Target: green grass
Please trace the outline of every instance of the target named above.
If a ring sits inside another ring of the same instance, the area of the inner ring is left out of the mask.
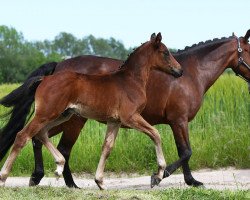
[[[83,190],[63,188],[41,187],[36,187],[34,188],[0,188],[0,198],[6,200],[10,199],[13,200],[17,200],[21,199],[23,200],[50,199],[66,200],[71,199],[77,200],[78,199],[96,199],[111,200],[115,199],[132,200],[166,200],[164,199],[181,200],[183,199],[188,200],[219,200],[223,199],[228,200],[239,200],[249,199],[250,195],[249,191],[221,191],[201,189],[194,188],[184,189],[151,190],[146,191],[140,190],[109,190],[105,191],[89,190]]]
[[[215,168],[233,166],[237,168],[250,168],[250,162],[249,152],[250,148],[250,128],[249,124],[250,120],[250,101],[246,83],[240,79],[234,76],[226,74],[222,76],[208,92],[205,97],[203,105],[195,118],[189,125],[191,146],[193,150],[193,154],[191,158],[190,163],[192,169],[207,168]],[[106,171],[119,172],[125,172],[150,173],[156,170],[156,159],[154,146],[151,140],[145,135],[136,131],[132,130],[121,129],[117,138],[115,146],[107,162]],[[100,157],[102,142],[103,143],[106,126],[90,120],[86,125],[73,149],[70,161],[70,165],[73,172],[88,172],[93,173],[96,169]],[[23,150],[14,165],[12,172],[13,175],[30,174],[33,169],[33,153],[31,147],[31,142]],[[178,157],[172,133],[168,125],[158,125],[157,128],[161,133],[165,157],[168,163],[175,161]],[[51,156],[47,150],[43,150],[46,173],[52,173],[55,169],[55,165]],[[0,97],[6,94],[18,85],[2,85],[0,88]],[[60,135],[51,140],[57,145]],[[0,114],[7,110],[0,106]]]

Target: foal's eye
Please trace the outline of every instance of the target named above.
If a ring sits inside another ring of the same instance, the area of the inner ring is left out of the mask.
[[[164,56],[169,56],[169,51],[165,51],[163,52]]]

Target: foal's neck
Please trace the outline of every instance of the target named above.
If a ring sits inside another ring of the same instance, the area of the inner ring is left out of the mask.
[[[136,81],[137,85],[139,85],[145,89],[148,80],[150,69],[150,60],[149,62],[150,56],[147,52],[143,53],[138,50],[138,52],[134,52],[131,56],[126,62],[124,68],[125,66],[125,71],[127,76],[132,78],[135,83]]]

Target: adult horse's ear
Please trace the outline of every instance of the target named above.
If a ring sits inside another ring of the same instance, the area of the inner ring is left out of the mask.
[[[150,40],[152,41],[156,38],[156,34],[154,32],[151,36]]]
[[[157,48],[160,44],[162,39],[161,33],[159,32],[156,37],[155,40],[155,44]]]
[[[248,42],[248,40],[250,36],[250,28],[246,33],[244,37],[244,41],[247,42]]]

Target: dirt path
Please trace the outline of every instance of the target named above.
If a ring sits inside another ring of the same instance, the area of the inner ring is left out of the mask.
[[[221,169],[219,170],[202,170],[193,172],[193,176],[198,180],[203,182],[206,188],[216,189],[221,190],[225,189],[236,190],[250,190],[250,169],[245,170],[225,169]],[[126,177],[121,178],[116,178],[112,177],[105,179],[105,183],[108,189],[143,189],[150,190],[150,176]],[[182,173],[176,175],[172,175],[161,182],[159,187],[155,187],[154,189],[179,188],[184,188],[188,187],[184,182]],[[10,187],[23,187],[28,186],[29,178],[27,177],[9,177],[6,182],[5,186]],[[87,178],[75,178],[75,181],[78,186],[82,188],[94,189],[98,189],[93,179]],[[46,186],[61,187],[65,186],[63,178],[58,179],[51,177],[53,178],[44,178],[39,185]]]

